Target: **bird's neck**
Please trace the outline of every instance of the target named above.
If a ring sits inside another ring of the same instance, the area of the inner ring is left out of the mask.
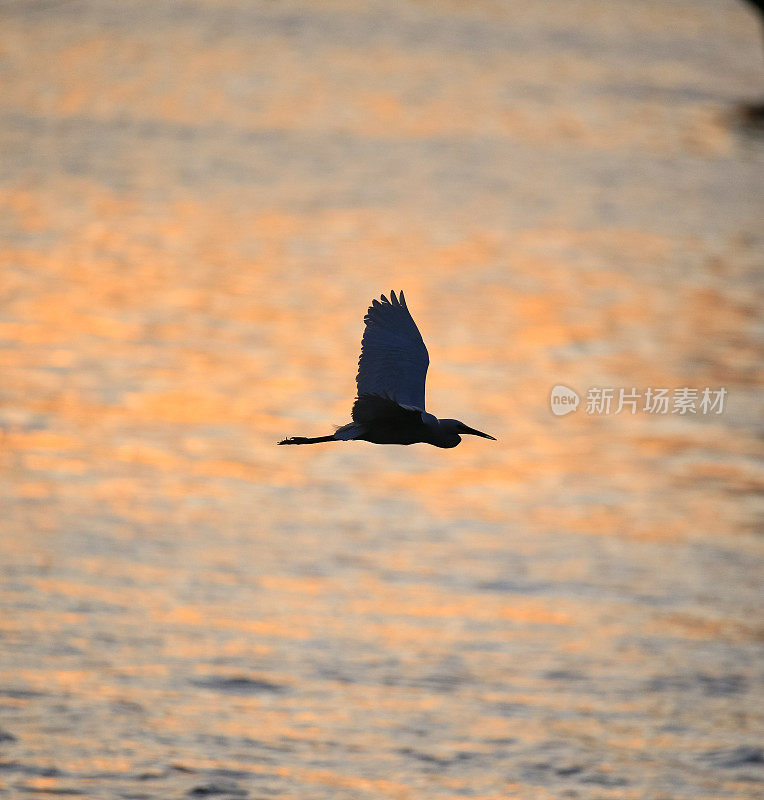
[[[428,442],[438,447],[445,448],[452,448],[459,444],[461,437],[454,432],[448,430],[442,425],[440,420],[429,414],[423,414],[423,418],[428,428],[429,437]],[[424,419],[426,417],[430,419]]]

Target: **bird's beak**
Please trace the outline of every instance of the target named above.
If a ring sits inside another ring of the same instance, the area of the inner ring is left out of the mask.
[[[464,433],[478,436],[496,441],[495,437],[488,434],[469,427],[465,425],[463,430],[460,432]]]

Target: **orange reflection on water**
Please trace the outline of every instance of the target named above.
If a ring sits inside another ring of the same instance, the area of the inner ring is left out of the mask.
[[[754,288],[762,247],[754,194],[761,167],[759,143],[731,125],[731,101],[756,95],[759,42],[742,6],[625,3],[491,4],[251,4],[223,3],[55,6],[6,2],[0,9],[4,77],[0,137],[6,157],[0,184],[0,603],[3,790],[17,793],[171,797],[225,794],[320,800],[592,797],[625,800],[670,794],[720,800],[750,797],[760,768],[757,664],[760,544],[755,536],[764,477],[756,435],[761,364]],[[364,312],[372,296],[402,287],[429,348],[428,409],[496,435],[496,443],[467,437],[457,450],[376,447],[362,442],[278,449],[284,435],[320,435],[349,420]],[[729,404],[722,415],[551,415],[548,392],[559,382],[584,395],[590,387],[727,387]]]

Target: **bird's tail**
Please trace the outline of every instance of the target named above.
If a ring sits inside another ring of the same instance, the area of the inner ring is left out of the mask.
[[[336,441],[334,434],[329,436],[315,437],[290,437],[277,443],[280,445],[290,445],[311,444],[332,441]]]

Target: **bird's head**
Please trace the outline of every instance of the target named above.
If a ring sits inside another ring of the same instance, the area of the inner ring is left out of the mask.
[[[495,441],[495,437],[470,427],[460,421],[453,419],[439,419],[439,427],[442,432],[452,436],[455,435],[456,439],[453,446],[459,443],[460,439],[460,434],[467,434],[474,435],[493,440]]]

